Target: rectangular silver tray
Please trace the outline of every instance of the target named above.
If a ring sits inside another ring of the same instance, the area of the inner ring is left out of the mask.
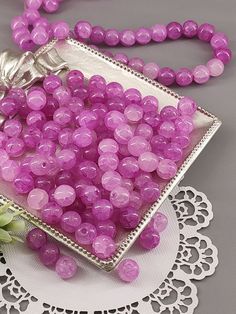
[[[195,126],[195,130],[193,133],[191,146],[185,159],[179,169],[175,177],[167,184],[162,192],[160,197],[144,214],[140,223],[136,229],[128,234],[125,238],[120,240],[119,246],[113,257],[108,260],[101,260],[69,238],[50,226],[44,223],[37,217],[28,211],[24,198],[16,196],[6,183],[0,182],[1,188],[0,203],[4,203],[10,200],[15,201],[11,208],[13,210],[22,210],[22,217],[34,225],[42,229],[54,238],[105,271],[111,271],[119,262],[135,241],[144,228],[145,228],[171,191],[182,178],[186,172],[219,128],[221,124],[220,120],[210,113],[200,107],[199,106],[194,120]],[[62,59],[66,61],[70,69],[78,69],[82,71],[87,79],[95,74],[101,74],[108,82],[115,81],[121,83],[125,89],[133,87],[139,89],[143,96],[149,95],[153,95],[157,97],[161,107],[168,105],[176,106],[178,101],[182,97],[171,90],[150,79],[122,64],[113,60],[99,52],[87,46],[72,39],[58,42],[55,40],[38,50],[35,55],[37,57],[55,48]]]

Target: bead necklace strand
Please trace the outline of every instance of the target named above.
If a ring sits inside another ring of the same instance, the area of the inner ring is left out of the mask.
[[[210,78],[219,76],[223,73],[225,64],[229,63],[232,57],[232,53],[229,47],[229,41],[227,36],[221,32],[216,32],[215,28],[212,24],[204,23],[199,26],[195,21],[189,20],[181,24],[177,22],[172,22],[167,25],[168,26],[157,24],[149,28],[142,27],[136,30],[127,29],[120,31],[113,29],[105,29],[100,26],[92,26],[88,21],[78,21],[71,32],[68,23],[62,21],[51,23],[45,18],[40,15],[39,9],[42,9],[48,13],[53,13],[57,11],[62,0],[25,0],[25,9],[22,15],[13,18],[11,25],[13,40],[23,51],[33,50],[36,46],[40,46],[46,44],[53,38],[61,40],[65,39],[69,36],[93,46],[96,50],[98,45],[106,45],[110,47],[114,47],[120,45],[127,47],[131,47],[135,45],[146,45],[152,42],[162,43],[166,40],[176,40],[182,38],[197,38],[202,41],[209,42],[213,50],[213,58],[208,61],[206,65],[199,65],[192,69],[186,68],[181,68],[176,71],[168,67],[159,67],[156,63],[150,62],[145,64],[141,58],[128,58],[124,53],[117,53],[113,55],[110,51],[103,52],[116,60],[129,66],[135,70],[142,73],[146,76],[166,86],[170,86],[176,84],[183,87],[188,86],[193,83],[202,84],[206,83]]]

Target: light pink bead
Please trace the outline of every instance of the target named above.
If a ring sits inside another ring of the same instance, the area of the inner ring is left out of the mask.
[[[113,131],[120,125],[126,123],[126,121],[127,115],[115,110],[108,112],[105,117],[104,122],[106,126],[108,129]]]
[[[208,69],[211,76],[216,77],[221,75],[224,71],[224,63],[219,59],[215,58],[208,61],[207,66]]]
[[[6,181],[12,182],[17,176],[20,172],[20,167],[18,162],[13,160],[6,160],[6,161],[2,163],[1,168],[0,175],[1,173],[2,178]]]
[[[229,42],[228,37],[223,33],[215,33],[211,39],[210,43],[213,49],[215,50],[217,49],[228,48]]]
[[[181,115],[184,115],[191,116],[195,113],[197,109],[197,105],[195,101],[192,98],[188,97],[184,97],[180,99],[178,103],[178,110]]]
[[[209,80],[210,76],[210,72],[208,68],[204,65],[199,65],[194,68],[193,73],[194,81],[199,84],[203,84],[207,82]]]
[[[151,149],[150,145],[146,139],[140,136],[134,136],[133,138],[129,140],[128,145],[128,149],[131,155],[139,157],[142,153],[146,152],[151,150]]]
[[[83,147],[81,148],[87,147],[92,144],[93,140],[93,135],[91,130],[87,128],[83,127],[81,127],[77,129],[73,132],[72,140],[73,139],[74,144],[78,146],[79,147]]]
[[[97,201],[93,204],[92,211],[92,212],[95,218],[100,221],[105,221],[109,219],[110,219],[113,213],[113,207],[111,203],[106,199],[102,199]]]
[[[58,102],[60,106],[67,106],[71,100],[71,90],[67,87],[63,86],[59,86],[58,88],[54,90],[53,95],[53,96]]]
[[[101,180],[102,185],[107,191],[111,191],[115,188],[121,185],[122,181],[122,179],[119,173],[115,171],[108,171],[104,173]]]
[[[49,35],[47,31],[44,27],[40,26],[38,26],[34,28],[31,33],[31,38],[33,42],[37,45],[43,45],[47,43],[49,39]]]
[[[20,138],[10,138],[6,143],[5,147],[6,151],[10,157],[14,157],[12,158],[18,157],[24,154],[25,150],[25,145],[24,141]]]
[[[143,74],[149,78],[153,80],[157,79],[158,75],[158,74],[160,67],[155,63],[150,62],[150,63],[145,64],[143,68]]]
[[[64,149],[57,153],[56,157],[59,165],[62,170],[69,170],[73,168],[75,166],[76,162],[76,156],[74,152],[70,149]]]
[[[63,206],[61,207],[70,206],[75,200],[76,196],[75,191],[71,186],[67,185],[61,185],[57,187],[54,193],[54,198],[58,205]]]
[[[151,126],[147,124],[143,123],[142,123],[138,125],[135,131],[135,135],[138,136],[140,136],[144,138],[149,141],[152,138],[153,134],[153,130]]]
[[[175,124],[171,121],[165,121],[160,125],[159,134],[160,135],[164,136],[166,138],[170,138],[174,135],[175,131]]]
[[[99,154],[107,153],[108,152],[113,153],[117,153],[119,149],[119,147],[116,141],[112,139],[108,138],[106,139],[104,139],[100,142],[98,146],[98,150]]]
[[[168,180],[174,177],[177,171],[177,167],[174,161],[167,159],[162,159],[164,160],[160,160],[157,167],[157,173],[159,177],[163,179]]]
[[[89,223],[82,223],[79,227],[75,233],[75,237],[78,244],[85,245],[87,245],[92,244],[92,243],[96,237],[97,236],[97,232],[95,226]]]
[[[139,170],[139,166],[137,161],[136,158],[132,157],[125,157],[120,161],[118,169],[121,175],[125,178],[133,178],[138,174]]]
[[[47,102],[46,94],[42,91],[44,90],[34,90],[30,92],[29,93],[27,96],[27,103],[29,108],[33,110],[41,110],[46,104],[46,100]]]
[[[156,170],[159,160],[155,153],[149,152],[145,152],[139,156],[138,162],[140,169],[146,172],[154,172],[152,171]]]
[[[168,224],[168,218],[163,213],[159,212],[153,217],[153,218],[151,222],[151,225],[156,231],[161,233],[162,232],[165,230]]]
[[[157,98],[153,96],[148,96],[144,97],[141,103],[142,108],[145,113],[150,112],[157,112],[158,108],[158,105],[159,103]]]
[[[110,46],[115,46],[119,43],[120,39],[120,36],[118,31],[114,29],[110,29],[105,32],[105,40],[104,40],[107,45]]]
[[[111,191],[110,196],[110,200],[113,205],[114,206],[118,208],[122,208],[128,205],[130,197],[130,194],[128,190],[127,189],[120,186],[117,187]]]
[[[181,116],[175,120],[175,127],[179,134],[183,135],[188,135],[193,131],[194,127],[193,121],[191,117],[187,116]]]
[[[65,280],[69,279],[75,276],[76,272],[77,274],[78,267],[75,260],[72,257],[68,256],[60,256],[56,263],[55,270],[59,277]]]
[[[43,2],[43,0],[25,0],[25,3],[27,7],[31,9],[35,9],[38,10],[41,6]]]
[[[55,39],[56,38],[60,40],[62,40],[68,37],[69,35],[70,30],[69,26],[66,22],[63,21],[59,22],[53,23],[52,28]]]
[[[114,133],[114,137],[116,141],[120,144],[127,144],[129,140],[133,137],[134,133],[134,131],[132,127],[130,125],[126,124],[121,124],[115,129]]]
[[[98,165],[101,170],[105,172],[109,170],[113,170],[113,171],[117,169],[119,161],[119,159],[117,155],[113,153],[103,153],[105,154],[101,154],[98,160]]]
[[[130,67],[138,72],[140,72],[140,74],[143,70],[144,65],[144,61],[140,58],[136,57],[134,57],[130,59],[128,63],[129,67]]]
[[[129,104],[125,109],[124,114],[126,118],[127,118],[130,123],[136,123],[140,121],[142,119],[143,115],[143,110],[141,106],[134,104]]]
[[[43,6],[44,10],[48,13],[52,13],[56,12],[59,8],[59,1],[57,0],[44,0],[43,4],[45,5]]]
[[[139,275],[139,267],[137,263],[134,260],[130,259],[125,259],[118,265],[117,269],[118,275],[121,280],[128,283],[132,282],[137,279],[137,278]]]
[[[151,33],[149,29],[145,28],[141,28],[136,31],[136,40],[139,44],[144,45],[148,44],[151,40]]]
[[[134,45],[136,40],[135,35],[135,33],[131,30],[125,30],[121,32],[120,36],[120,40],[123,46],[129,47]]]
[[[4,149],[0,149],[0,168],[4,162],[8,160],[9,160],[9,156],[5,150]]]
[[[162,42],[166,39],[167,35],[167,30],[165,25],[164,25],[157,24],[152,27],[152,40],[156,42]]]
[[[92,247],[95,255],[100,258],[102,259],[106,259],[112,256],[114,253],[116,249],[116,245],[114,241],[111,237],[104,235],[98,235],[94,240],[92,244]]]
[[[68,108],[64,107],[60,107],[55,111],[53,116],[53,120],[61,126],[64,127],[71,122],[72,118],[72,113]]]
[[[47,192],[41,189],[37,188],[36,188],[32,190],[31,190],[29,194],[28,193],[27,202],[29,207],[33,209],[38,210],[42,209],[48,202],[49,201],[49,197]]]
[[[78,229],[81,224],[81,218],[79,214],[75,211],[68,211],[64,213],[61,218],[61,227],[65,232],[69,233],[73,233]]]

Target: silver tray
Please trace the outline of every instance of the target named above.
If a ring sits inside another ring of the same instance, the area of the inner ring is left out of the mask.
[[[198,107],[194,121],[195,125],[195,129],[192,135],[192,141],[185,158],[180,167],[175,177],[165,185],[160,197],[151,207],[146,210],[137,228],[124,236],[124,238],[119,239],[119,245],[113,257],[107,260],[102,260],[97,257],[57,230],[46,224],[33,214],[27,208],[24,198],[16,196],[10,188],[8,184],[0,182],[1,188],[0,203],[4,203],[13,200],[12,210],[22,210],[21,216],[29,222],[45,231],[51,236],[95,265],[106,271],[111,271],[119,262],[133,244],[140,234],[150,221],[153,216],[158,210],[160,206],[172,190],[178,183],[195,160],[202,151],[221,125],[221,121],[213,115],[200,107]],[[157,97],[161,108],[167,105],[176,106],[181,96],[156,82],[149,79],[141,74],[89,47],[72,39],[64,41],[53,41],[40,49],[35,53],[35,57],[38,58],[46,53],[50,56],[50,51],[55,48],[59,55],[67,64],[70,69],[78,69],[82,71],[87,79],[95,74],[101,74],[108,82],[116,81],[122,84],[125,89],[133,87],[139,89],[143,96],[149,95],[153,95]]]

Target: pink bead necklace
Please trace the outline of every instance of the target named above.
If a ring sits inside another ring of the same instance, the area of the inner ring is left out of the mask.
[[[53,38],[61,40],[71,36],[80,41],[87,43],[97,49],[97,45],[105,44],[110,47],[121,45],[127,47],[131,47],[136,44],[141,45],[148,45],[151,41],[160,43],[166,40],[176,40],[182,38],[197,38],[202,41],[209,42],[213,50],[213,58],[208,61],[206,65],[198,65],[194,69],[182,68],[176,71],[168,67],[164,67],[160,68],[156,63],[151,62],[145,64],[141,58],[133,58],[129,59],[125,54],[121,53],[113,54],[109,51],[103,52],[116,60],[123,63],[166,86],[170,86],[176,84],[183,87],[188,86],[193,83],[202,84],[206,83],[210,78],[219,76],[223,73],[225,64],[229,63],[232,57],[232,53],[229,47],[229,41],[227,36],[223,33],[216,32],[215,28],[212,24],[205,23],[199,26],[195,21],[189,20],[181,24],[177,22],[171,22],[167,26],[158,24],[148,28],[143,27],[136,30],[127,29],[122,31],[114,29],[105,29],[100,26],[92,26],[88,21],[80,21],[74,26],[74,31],[70,31],[69,25],[63,21],[51,23],[45,18],[41,17],[39,10],[42,9],[48,13],[53,13],[57,11],[62,0],[25,0],[25,9],[23,15],[13,18],[11,25],[14,41],[23,51],[32,50],[37,46],[43,45]]]

